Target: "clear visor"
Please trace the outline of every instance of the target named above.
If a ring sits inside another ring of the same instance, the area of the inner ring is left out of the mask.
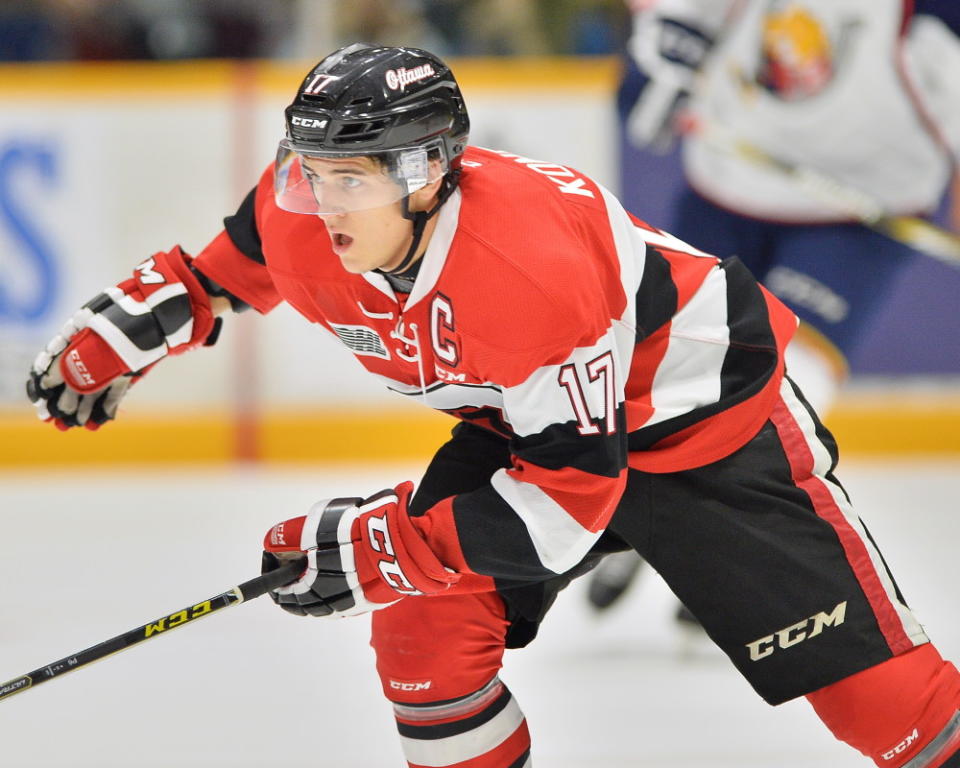
[[[289,212],[309,214],[333,214],[377,208],[394,203],[443,176],[449,170],[441,141],[418,147],[392,150],[366,155],[304,152],[294,149],[288,139],[280,141],[275,166],[274,185],[275,199],[278,207]]]

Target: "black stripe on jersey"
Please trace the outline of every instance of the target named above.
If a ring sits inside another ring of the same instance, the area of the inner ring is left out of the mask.
[[[757,382],[766,383],[773,372],[776,361],[776,342],[769,320],[768,309],[762,293],[753,276],[736,256],[722,261],[719,266],[724,271],[727,293],[729,345],[721,370],[721,401],[747,390]]]
[[[646,450],[662,439],[747,400],[759,392],[767,383],[776,370],[778,355],[765,299],[753,276],[735,256],[720,263],[726,277],[729,333],[729,344],[720,373],[720,395],[717,401],[667,420],[640,429],[630,434],[628,444],[630,451]]]
[[[592,421],[601,431],[597,435],[580,435],[576,421],[572,421],[561,424],[552,424],[537,434],[514,438],[511,442],[511,449],[516,456],[537,466],[552,470],[571,468],[595,475],[613,478],[617,477],[626,465],[626,424],[625,409],[621,403],[616,413],[617,431],[611,435],[606,435],[604,418]]]
[[[511,764],[508,768],[522,768],[530,757],[530,749],[528,748],[515,762]]]
[[[265,260],[262,250],[262,243],[256,223],[255,213],[256,187],[248,193],[235,214],[224,219],[224,228],[234,245],[246,256],[261,265],[265,265]]]
[[[461,549],[468,565],[474,572],[498,578],[527,581],[542,579],[557,575],[542,565],[526,526],[516,513],[492,487],[484,487],[474,491],[456,496],[453,501],[453,515]]]
[[[459,735],[476,729],[486,724],[502,711],[509,703],[512,697],[510,691],[504,686],[502,693],[484,709],[464,719],[446,723],[438,724],[418,725],[397,721],[397,728],[400,735],[406,737],[421,740],[435,740]]]
[[[143,351],[149,351],[165,345],[165,336],[153,315],[149,312],[141,315],[131,315],[122,309],[118,304],[114,303],[104,309],[100,314],[113,325],[139,349]]]
[[[647,245],[644,270],[636,296],[636,339],[638,344],[670,320],[677,311],[678,299],[677,289],[671,277],[670,263],[656,248]]]
[[[760,391],[769,379],[775,369],[776,356],[769,356],[769,369],[763,377],[755,381],[748,387],[715,402],[680,415],[649,426],[642,427],[628,435],[628,449],[633,452],[649,449],[660,440],[700,422],[752,397]]]
[[[503,417],[502,409],[491,406],[476,407],[468,406],[443,411],[467,423],[472,423],[501,436],[509,438],[513,437],[512,429]]]
[[[188,294],[181,294],[165,300],[151,309],[161,329],[167,337],[171,336],[179,330],[192,319],[192,309]]]

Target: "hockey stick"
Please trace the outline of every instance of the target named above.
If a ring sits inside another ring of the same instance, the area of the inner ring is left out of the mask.
[[[20,676],[0,685],[0,700],[4,699],[87,665],[144,641],[160,635],[221,609],[249,601],[296,579],[303,569],[303,559],[298,559],[265,574],[240,584],[212,598],[167,615],[45,666]]]
[[[917,216],[897,215],[886,212],[881,204],[870,195],[840,182],[828,175],[812,168],[788,161],[744,140],[724,134],[713,127],[704,125],[694,118],[690,133],[719,149],[733,154],[790,178],[809,195],[854,218],[866,226],[910,247],[955,268],[960,268],[960,236]]]

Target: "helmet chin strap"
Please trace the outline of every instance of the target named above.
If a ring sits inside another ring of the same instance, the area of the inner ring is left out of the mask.
[[[457,169],[445,176],[439,189],[437,203],[428,211],[409,211],[409,195],[402,199],[402,213],[405,218],[413,222],[413,239],[406,254],[402,260],[394,269],[388,270],[382,269],[377,271],[392,275],[400,275],[410,266],[418,252],[426,224],[435,215],[457,187],[461,170]]]

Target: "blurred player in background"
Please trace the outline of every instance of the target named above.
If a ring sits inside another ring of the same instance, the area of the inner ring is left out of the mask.
[[[469,118],[454,76],[440,59],[422,50],[354,44],[329,55],[307,74],[286,114],[287,133],[272,164],[216,238],[193,260],[176,247],[137,264],[133,277],[105,290],[80,310],[37,358],[27,388],[40,416],[62,428],[99,426],[114,417],[130,382],[165,357],[216,341],[220,314],[251,308],[266,313],[283,301],[339,338],[365,368],[397,393],[460,418],[450,440],[438,449],[417,489],[408,481],[365,498],[328,499],[267,531],[262,566],[271,571],[285,557],[307,556],[307,566],[297,581],[272,593],[279,606],[296,615],[338,617],[372,612],[372,642],[384,694],[392,704],[408,765],[465,768],[531,767],[530,735],[519,703],[499,677],[504,649],[528,645],[560,590],[608,552],[633,547],[656,566],[747,680],[771,705],[805,695],[834,735],[888,768],[960,768],[960,675],[930,642],[900,594],[879,552],[832,472],[838,458],[834,441],[784,370],[783,353],[797,326],[795,315],[755,281],[738,260],[713,257],[629,215],[609,191],[567,166],[467,145]],[[303,734],[303,751],[317,752],[333,732]],[[318,647],[314,664],[335,663]]]
[[[680,238],[722,257],[737,255],[753,274],[800,317],[801,327],[786,353],[789,372],[819,414],[827,413],[847,375],[847,362],[909,262],[920,257],[906,241],[894,239],[862,222],[865,207],[893,215],[934,214],[954,176],[960,140],[960,2],[934,0],[634,0],[634,32],[628,46],[630,68],[620,91],[628,139],[641,148],[665,153],[680,136],[685,184],[664,227]],[[623,595],[642,563],[630,552],[605,559],[590,578],[589,601],[599,610],[607,609]],[[960,198],[957,194],[951,224],[960,229]],[[637,177],[623,182],[646,185],[649,180]],[[693,618],[681,607],[677,618]]]

